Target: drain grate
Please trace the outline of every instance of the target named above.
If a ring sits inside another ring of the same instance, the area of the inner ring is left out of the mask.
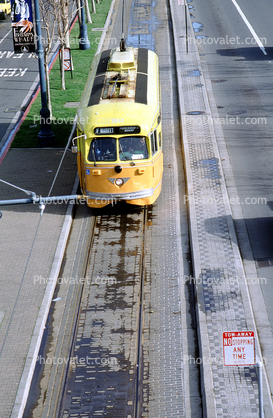
[[[273,266],[273,258],[268,258],[266,259],[256,259],[255,261],[258,268],[268,267]]]
[[[237,110],[239,111],[232,111],[226,113],[229,115],[241,115],[246,113],[248,112],[241,110]]]
[[[7,113],[11,112],[10,113],[16,112],[22,109],[19,108],[21,107],[11,107],[9,108],[10,107],[6,108],[4,112]]]
[[[211,83],[220,83],[228,81],[224,79],[220,79],[218,80],[211,80]]]

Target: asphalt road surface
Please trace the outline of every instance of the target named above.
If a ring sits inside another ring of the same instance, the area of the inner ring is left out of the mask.
[[[6,20],[0,20],[0,146],[4,145],[1,142],[5,136],[9,127],[11,128],[10,124],[14,124],[20,116],[21,116],[29,98],[31,98],[32,92],[38,81],[38,61],[35,56],[29,53],[14,54],[10,15]]]
[[[253,0],[229,0],[222,2],[215,0],[194,0],[188,4],[203,65],[204,76],[211,80],[215,100],[220,118],[213,122],[221,126],[235,184],[228,184],[230,195],[234,197],[230,202],[232,208],[242,256],[245,263],[253,258],[257,269],[258,280],[261,285],[271,328],[273,327],[273,221],[272,217],[273,201],[272,187],[273,169],[273,150],[272,146],[273,132],[272,112],[273,108],[272,91],[273,39],[272,22],[273,4],[268,0],[257,2]],[[250,240],[250,250],[247,249],[246,241]],[[241,232],[246,226],[246,233]]]

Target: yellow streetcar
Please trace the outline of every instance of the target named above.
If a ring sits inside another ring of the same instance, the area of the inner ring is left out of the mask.
[[[72,150],[77,153],[77,158],[80,186],[89,206],[99,208],[122,200],[134,205],[146,205],[153,204],[161,192],[163,167],[160,91],[158,57],[154,52],[143,48],[126,48],[122,46],[116,49],[103,51],[95,57],[88,78],[77,114],[77,137],[72,140],[73,145]]]

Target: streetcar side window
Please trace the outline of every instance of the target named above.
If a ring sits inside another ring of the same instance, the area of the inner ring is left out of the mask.
[[[151,137],[151,147],[152,155],[153,155],[158,151],[157,140],[157,134],[156,130],[152,132]]]
[[[94,138],[91,143],[88,155],[88,160],[96,162],[97,161],[116,161],[117,159],[116,144],[116,139],[114,138],[109,137],[105,137],[103,138]]]
[[[131,136],[126,136],[128,137],[123,137],[119,138],[119,157],[121,161],[130,160],[148,159],[148,152],[147,145],[145,137]]]
[[[162,146],[161,133],[160,131],[158,135],[159,148],[160,150]]]

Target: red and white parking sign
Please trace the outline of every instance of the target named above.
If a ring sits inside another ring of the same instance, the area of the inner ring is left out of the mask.
[[[231,331],[227,332],[223,332],[223,346],[224,366],[240,366],[253,365],[256,363],[255,358],[255,337],[253,331]]]
[[[178,5],[180,5],[178,6],[183,5],[181,6],[186,5],[186,0],[178,0]]]

